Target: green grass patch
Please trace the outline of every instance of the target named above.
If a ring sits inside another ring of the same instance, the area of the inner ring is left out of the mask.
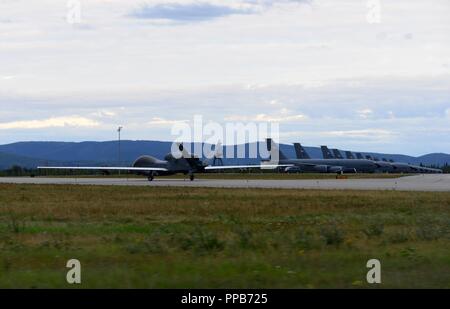
[[[382,284],[376,287],[395,288],[450,288],[450,193],[405,192],[391,191],[328,191],[306,190],[126,187],[44,185],[0,185],[0,288],[72,288],[65,282],[66,262],[74,257],[82,263],[82,285],[74,287],[149,288],[359,288],[373,287],[365,283],[367,260],[377,258],[382,262]]]

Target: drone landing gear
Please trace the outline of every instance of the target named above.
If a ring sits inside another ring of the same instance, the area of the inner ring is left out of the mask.
[[[189,177],[190,181],[194,181],[195,177],[194,174],[190,173],[192,174],[189,174]]]
[[[149,175],[148,177],[148,181],[150,181],[150,182],[154,180],[154,175]]]

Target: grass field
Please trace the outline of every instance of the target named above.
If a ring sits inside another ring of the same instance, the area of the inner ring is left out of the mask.
[[[82,284],[75,287],[206,288],[353,288],[374,287],[366,283],[366,262],[373,258],[380,259],[382,267],[382,284],[375,287],[388,288],[450,288],[450,193],[431,193],[384,191],[334,191],[180,188],[11,185],[0,185],[0,288],[7,288],[71,288],[66,282],[66,262],[73,258],[80,260],[82,267]]]

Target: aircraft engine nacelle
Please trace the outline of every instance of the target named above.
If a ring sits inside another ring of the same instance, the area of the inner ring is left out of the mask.
[[[344,172],[344,169],[340,166],[332,166],[328,167],[328,172],[333,173],[337,173]]]
[[[354,168],[343,168],[343,173],[352,173],[356,174],[357,172],[358,171]]]
[[[325,165],[315,165],[313,168],[315,172],[324,173],[328,173],[329,171],[329,166]]]
[[[285,173],[300,173],[304,171],[300,166],[292,166],[290,167],[286,167],[284,170]]]

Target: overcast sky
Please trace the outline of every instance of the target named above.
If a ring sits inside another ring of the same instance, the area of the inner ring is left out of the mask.
[[[156,0],[81,0],[81,23],[68,23],[68,9],[73,9],[77,1],[51,0],[0,0],[0,143],[30,140],[80,141],[85,140],[111,140],[116,138],[116,126],[124,125],[123,139],[171,140],[170,129],[173,123],[192,119],[195,114],[203,115],[205,121],[237,121],[280,120],[281,142],[299,141],[306,145],[321,145],[363,151],[376,151],[417,155],[432,152],[450,152],[450,0],[381,0],[380,22],[375,24],[370,14],[375,0],[296,0],[271,1],[267,0],[168,1]]]

